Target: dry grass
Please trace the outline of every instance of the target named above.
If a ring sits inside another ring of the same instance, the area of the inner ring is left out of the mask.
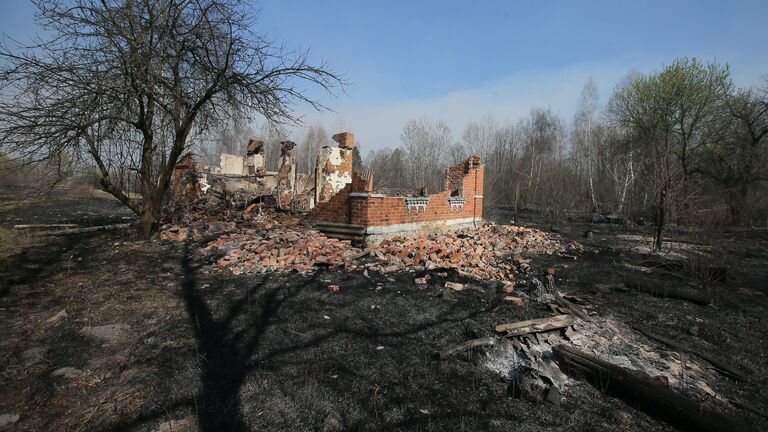
[[[33,241],[32,236],[28,233],[13,229],[0,227],[0,259],[19,253],[23,248],[31,245]]]

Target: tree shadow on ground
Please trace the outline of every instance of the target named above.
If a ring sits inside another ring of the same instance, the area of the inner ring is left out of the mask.
[[[68,235],[48,238],[41,244],[35,244],[24,248],[17,253],[0,260],[0,298],[10,294],[13,287],[21,285],[29,285],[46,278],[55,273],[65,261],[66,252],[74,249],[78,246],[86,243],[89,239],[98,235],[97,233],[88,233],[86,234]],[[80,248],[78,252],[81,259],[85,262],[97,252],[91,248]]]
[[[112,430],[127,430],[162,418],[177,408],[192,407],[195,411],[202,432],[248,430],[241,407],[240,392],[249,374],[274,371],[293,365],[284,356],[314,349],[336,337],[344,335],[375,344],[383,338],[401,338],[417,334],[438,326],[455,324],[495,308],[496,304],[466,312],[457,302],[435,318],[396,329],[383,331],[358,325],[349,325],[343,321],[324,329],[318,329],[300,338],[286,338],[275,345],[276,334],[270,334],[270,329],[280,323],[279,311],[294,298],[320,285],[318,278],[323,273],[318,271],[294,284],[266,283],[269,278],[262,278],[247,287],[244,293],[234,298],[210,288],[206,290],[198,286],[196,271],[189,245],[185,245],[181,263],[183,274],[182,295],[189,321],[195,337],[201,370],[201,386],[195,398],[173,402],[107,429]],[[279,360],[280,365],[262,367],[274,359]],[[370,407],[372,419],[375,407]],[[263,343],[268,336],[270,343]]]

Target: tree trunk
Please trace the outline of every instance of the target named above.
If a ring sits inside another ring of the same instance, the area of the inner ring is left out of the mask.
[[[140,219],[140,227],[139,236],[143,239],[149,239],[154,232],[156,231],[158,222],[160,218],[160,213],[162,204],[162,200],[157,200],[150,196],[145,200]]]
[[[654,249],[657,251],[661,251],[662,247],[663,237],[663,230],[665,222],[666,210],[665,212],[666,201],[667,187],[666,181],[660,193],[657,212],[657,226],[656,233],[654,241]]]
[[[746,218],[749,186],[745,183],[740,185],[735,193],[730,194],[729,204],[732,223],[740,225],[744,223]]]

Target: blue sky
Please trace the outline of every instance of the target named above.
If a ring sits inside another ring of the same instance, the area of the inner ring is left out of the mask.
[[[408,119],[422,117],[446,120],[452,128],[455,139],[459,139],[467,122],[491,115],[500,121],[517,120],[535,106],[549,107],[569,121],[585,80],[594,77],[604,102],[617,82],[630,71],[652,71],[684,55],[731,64],[737,85],[752,85],[768,72],[768,35],[764,24],[768,11],[768,1],[523,1],[340,1],[278,0],[253,4],[262,8],[258,29],[292,47],[311,48],[313,59],[325,59],[351,82],[346,94],[324,100],[336,112],[319,114],[306,109],[306,123],[323,122],[331,132],[341,128],[354,131],[366,149],[398,145],[401,127]],[[4,0],[0,31],[6,35],[23,37],[33,32],[32,9],[25,0]],[[295,139],[300,140],[303,131],[295,130]]]

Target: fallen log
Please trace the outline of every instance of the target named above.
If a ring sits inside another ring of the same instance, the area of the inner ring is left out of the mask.
[[[40,233],[47,236],[57,236],[75,234],[86,233],[100,231],[113,230],[129,228],[131,225],[131,223],[123,223],[119,224],[107,225],[100,226],[96,226],[80,228],[67,229]]]
[[[645,260],[641,265],[657,268],[662,268],[670,272],[686,275],[695,272],[701,275],[705,275],[709,278],[716,281],[725,282],[727,275],[728,267],[720,266],[714,266],[699,262],[695,258],[690,262],[685,262],[669,260]],[[700,258],[699,261],[703,261],[708,258]]]
[[[486,337],[477,339],[469,340],[459,344],[447,347],[439,352],[438,355],[441,360],[463,352],[483,347],[494,346],[497,339],[494,337]]]
[[[627,400],[631,403],[636,403],[649,414],[659,416],[683,430],[711,432],[730,432],[753,431],[754,429],[742,421],[712,410],[689,398],[666,387],[643,372],[627,369],[600,359],[590,354],[565,345],[558,345],[552,349],[561,367],[581,370],[591,377],[599,388]]]
[[[635,326],[633,328],[650,339],[657,341],[671,348],[692,354],[701,358],[714,366],[716,370],[725,375],[741,381],[746,381],[747,379],[746,375],[737,369],[720,360],[693,349],[680,346],[680,344],[675,341],[664,336],[659,335]]]
[[[553,317],[536,319],[518,322],[514,323],[500,324],[495,327],[497,333],[506,333],[506,336],[518,336],[527,334],[548,331],[568,327],[574,323],[574,318],[570,315],[558,315]]]
[[[42,229],[65,228],[74,228],[78,226],[77,224],[17,224],[19,225],[14,225],[14,229],[21,230]]]
[[[636,280],[625,280],[625,286],[629,288],[649,294],[655,297],[677,299],[690,301],[697,304],[706,305],[711,303],[711,298],[709,295],[698,293],[693,291],[664,286],[655,286],[646,281]]]

